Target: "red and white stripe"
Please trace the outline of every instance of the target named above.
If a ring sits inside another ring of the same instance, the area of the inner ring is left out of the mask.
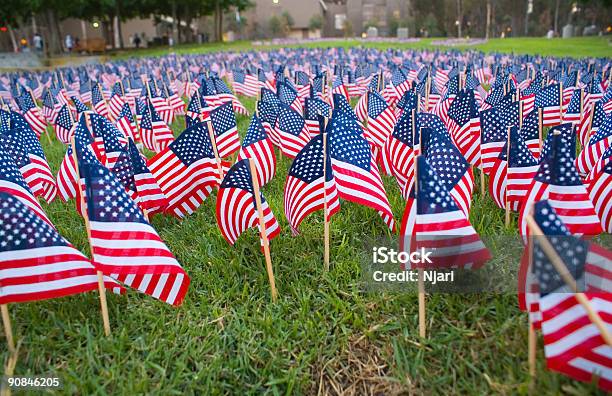
[[[42,197],[47,203],[51,203],[55,198],[58,192],[56,183],[49,166],[44,159],[33,154],[28,154],[30,162],[19,169],[35,197]]]

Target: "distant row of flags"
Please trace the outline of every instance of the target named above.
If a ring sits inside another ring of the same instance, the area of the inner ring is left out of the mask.
[[[216,220],[223,237],[232,245],[247,228],[258,228],[274,298],[276,294],[268,243],[282,231],[263,194],[277,172],[277,150],[292,161],[284,188],[284,214],[294,235],[307,216],[323,209],[326,226],[341,209],[341,199],[373,208],[392,232],[397,228],[381,175],[393,176],[406,203],[399,229],[404,250],[434,249],[432,268],[479,268],[492,257],[469,220],[477,168],[484,189],[487,174],[489,194],[499,208],[519,214],[519,231],[531,252],[532,218],[545,235],[591,236],[612,231],[612,98],[610,62],[473,54],[330,49],[326,50],[281,50],[268,53],[223,54],[136,60],[45,72],[0,76],[0,211],[7,220],[4,232],[20,236],[0,248],[5,257],[23,256],[35,277],[13,265],[0,270],[0,300],[1,304],[55,297],[104,287],[120,293],[128,286],[176,306],[184,300],[190,279],[148,221],[149,216],[166,213],[181,218],[193,213],[216,190]],[[542,324],[549,367],[584,381],[598,374],[601,388],[610,389],[609,361],[612,351],[598,336],[559,358],[545,340],[550,335],[544,323],[559,318],[542,286],[554,275],[544,261],[552,259],[541,252],[523,260],[520,301],[535,325]],[[86,221],[92,258],[82,255],[59,235],[36,198],[51,202],[59,195],[64,202],[75,198],[76,208]],[[67,151],[54,178],[39,140],[50,128]],[[236,94],[258,98],[244,140],[239,137],[235,114],[249,115]],[[596,293],[608,292],[610,252],[591,244],[589,249],[605,259],[597,272],[603,283]],[[592,330],[582,311],[575,307],[567,321]],[[590,264],[588,255],[580,259],[563,257],[587,272]],[[184,115],[185,129],[175,138],[170,125]],[[590,308],[602,311],[602,319],[608,323],[606,296]],[[573,329],[560,336],[576,337]],[[314,59],[332,59],[325,65]],[[147,160],[142,150],[154,153]],[[231,81],[233,93],[222,78]]]

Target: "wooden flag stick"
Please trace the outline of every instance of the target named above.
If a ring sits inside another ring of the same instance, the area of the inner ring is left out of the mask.
[[[607,326],[601,318],[598,312],[593,309],[589,300],[583,292],[579,292],[575,279],[573,278],[565,264],[548,239],[543,233],[532,216],[528,215],[526,218],[528,226],[534,237],[536,237],[542,249],[549,259],[563,280],[575,294],[576,299],[586,311],[590,320],[598,329],[602,337],[608,346],[612,346],[612,336],[608,330]]]
[[[75,162],[75,167],[77,179],[77,193],[80,197],[76,198],[81,200],[81,204],[83,208],[83,216],[86,228],[87,235],[90,246],[91,259],[93,260],[93,250],[91,242],[91,233],[88,214],[84,197],[81,190],[81,182],[79,165],[76,153],[75,140],[73,135],[71,142],[73,158]],[[105,334],[107,337],[111,335],[109,317],[107,304],[106,293],[102,271],[97,271],[98,288],[101,306],[101,310],[103,319],[103,325]],[[86,115],[87,123],[89,127],[89,120]]]
[[[8,349],[11,355],[14,356],[16,352],[16,349],[12,331],[12,328],[7,304],[0,304],[0,307],[5,336],[7,340]]]
[[[422,339],[426,337],[426,301],[425,294],[424,275],[424,271],[421,265],[418,268],[418,311],[419,335]],[[417,196],[418,188],[418,163],[415,159],[415,170],[414,174],[415,176],[414,184],[415,196]],[[418,196],[416,199],[418,200]]]
[[[324,205],[323,209],[324,217],[324,268],[326,272],[329,271],[330,255],[330,227],[328,213],[328,203],[326,189],[326,183],[327,171],[326,167],[327,163],[327,133],[323,132],[322,136],[323,142],[323,191]],[[324,129],[325,131],[325,124]]]
[[[563,115],[564,117],[563,110],[563,82],[560,82],[559,86],[560,102],[559,110],[560,122],[563,123]]]
[[[528,359],[529,373],[533,381],[535,379],[536,371],[536,360],[537,338],[536,334],[535,329],[528,315]],[[533,265],[533,238],[528,238],[528,273],[532,271]],[[525,294],[529,291],[525,290]]]
[[[543,140],[543,117],[542,108],[538,108],[538,133],[539,145],[540,151],[542,150]]]
[[[277,293],[272,265],[266,228],[259,187],[257,176],[255,163],[249,159],[249,165],[252,181],[257,209],[258,212],[260,233],[263,245],[266,267],[271,289],[271,293],[273,302],[276,302],[277,298]]]
[[[510,223],[510,204],[508,198],[508,187],[506,182],[505,195],[505,226],[508,227]],[[509,173],[510,151],[510,147],[511,141],[510,136],[512,127],[508,125],[507,147],[506,152],[507,156],[506,165],[507,169],[506,176],[507,180]]]
[[[212,121],[210,120],[208,121],[207,122],[207,127],[212,146],[216,161],[219,179],[219,183],[218,187],[220,187],[223,178],[222,165],[221,160],[219,156],[215,138],[213,130]]]

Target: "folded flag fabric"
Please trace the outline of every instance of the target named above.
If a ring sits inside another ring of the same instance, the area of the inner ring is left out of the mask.
[[[187,291],[190,279],[157,233],[148,222],[136,204],[125,191],[120,181],[107,169],[99,164],[86,164],[81,168],[85,186],[85,193],[90,230],[90,239],[94,264],[98,270],[122,283],[169,304],[180,305]]]
[[[491,257],[489,252],[472,226],[464,213],[456,204],[443,182],[439,178],[424,156],[418,156],[417,161],[416,190],[413,182],[402,220],[400,235],[400,250],[407,252],[415,252],[421,249],[432,253],[430,257],[432,263],[425,266],[431,268],[468,268],[475,269],[484,265]]]
[[[261,229],[256,204],[254,188],[248,159],[237,161],[228,171],[219,188],[216,205],[216,217],[219,228],[224,237],[232,246],[241,234],[249,228],[258,227],[261,236]],[[267,238],[269,242],[281,232],[277,221],[260,191],[263,214]],[[263,239],[260,239],[263,247]]]
[[[0,234],[5,236],[0,243],[0,304],[35,301],[72,295],[98,289],[98,279],[96,271],[90,260],[63,238],[51,224],[43,220],[19,199],[3,191],[0,191]],[[110,278],[104,277],[104,286],[120,293],[121,287]]]
[[[290,225],[294,235],[299,233],[299,224],[310,214],[324,208],[324,200],[327,200],[327,219],[340,210],[337,188],[334,181],[329,154],[323,159],[323,144],[324,134],[318,134],[296,156],[289,170],[284,190],[284,207],[285,215]]]

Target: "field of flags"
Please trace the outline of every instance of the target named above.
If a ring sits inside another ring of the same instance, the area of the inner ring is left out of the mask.
[[[342,239],[342,229],[330,234],[330,225],[359,205],[377,213],[379,225],[398,236],[403,251],[433,250],[433,263],[413,269],[465,269],[478,271],[496,254],[485,245],[471,220],[474,199],[487,199],[524,240],[515,304],[529,316],[528,340],[529,373],[535,377],[538,337],[542,338],[547,368],[579,381],[592,382],[605,391],[612,390],[612,252],[594,242],[595,237],[612,231],[612,61],[460,52],[329,48],[298,49],[139,58],[38,72],[24,71],[0,74],[0,304],[9,353],[6,373],[13,372],[19,353],[13,334],[9,306],[89,292],[98,294],[104,332],[111,337],[116,330],[106,294],[129,295],[132,289],[175,307],[190,303],[192,268],[185,269],[153,225],[159,218],[179,224],[205,210],[230,248],[241,257],[241,235],[251,228],[259,235],[261,269],[264,264],[273,304],[282,297],[273,252],[284,248],[273,240],[284,233],[299,240],[301,225],[320,217],[320,244],[304,254],[318,255],[322,272],[334,271],[333,238]],[[53,203],[81,216],[90,250],[84,254],[65,238],[45,211]],[[417,334],[424,340],[428,324],[426,291],[419,285]],[[272,210],[268,186],[274,179],[283,185],[282,210]],[[62,147],[63,157],[60,164],[50,164],[43,147]],[[392,194],[401,199],[402,213],[394,213]],[[248,127],[240,130],[240,120],[248,119]]]

